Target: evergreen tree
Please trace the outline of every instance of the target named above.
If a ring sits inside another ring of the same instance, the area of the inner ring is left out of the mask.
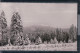
[[[69,39],[73,41],[73,43],[76,39],[77,41],[77,31],[76,27],[72,24],[69,30],[69,35],[70,33]]]
[[[25,38],[24,43],[24,45],[27,45],[31,43],[31,41],[29,39],[28,35],[26,34],[27,35],[23,38]]]
[[[36,42],[37,45],[42,43],[42,41],[40,37],[38,36],[37,35]]]
[[[69,39],[69,35],[70,36],[68,32],[63,32],[63,41],[64,43],[68,43]]]
[[[54,40],[52,38],[50,41],[51,44],[54,44]]]
[[[61,29],[60,31],[58,27],[56,30],[56,37],[59,43],[61,40]]]
[[[57,44],[58,42],[55,36],[54,41],[54,43]]]
[[[57,44],[58,42],[55,36],[53,41],[53,39],[50,40],[51,45],[52,44]]]
[[[12,45],[22,45],[23,43],[23,28],[21,18],[18,12],[15,12],[12,17],[11,22],[10,35],[11,35],[10,40]]]
[[[5,14],[4,11],[2,11],[0,17],[0,45],[6,45],[8,43],[7,30],[7,22],[5,18]]]

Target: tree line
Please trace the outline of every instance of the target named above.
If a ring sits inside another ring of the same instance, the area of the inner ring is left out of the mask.
[[[52,31],[44,32],[46,31],[41,31],[37,29],[36,30],[36,31],[32,33],[30,32],[26,34],[23,34],[23,32],[24,32],[22,23],[21,18],[18,12],[16,12],[12,15],[10,29],[8,29],[7,25],[7,21],[6,20],[4,11],[2,11],[0,17],[0,46],[3,46],[8,44],[11,45],[23,45],[34,44],[38,44],[36,45],[44,43],[48,44],[49,43],[53,44],[60,43],[69,43],[77,41],[77,30],[76,26],[75,26],[72,24],[68,31],[65,31],[60,28],[56,28],[56,30]]]

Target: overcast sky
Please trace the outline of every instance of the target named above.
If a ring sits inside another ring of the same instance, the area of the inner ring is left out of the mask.
[[[10,26],[11,22],[12,15],[14,11],[16,12],[20,12],[19,13],[21,17],[22,21],[24,27],[34,25],[42,25],[54,27],[67,28],[71,26],[69,25],[75,24],[73,25],[77,26],[77,4],[75,3],[0,3],[0,14],[2,10],[5,12],[6,16],[5,16],[7,20],[8,26]]]

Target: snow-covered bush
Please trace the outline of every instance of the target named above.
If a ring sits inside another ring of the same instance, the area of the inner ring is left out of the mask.
[[[60,43],[63,43],[61,40]]]
[[[72,39],[71,41],[69,38],[68,43],[72,43]]]

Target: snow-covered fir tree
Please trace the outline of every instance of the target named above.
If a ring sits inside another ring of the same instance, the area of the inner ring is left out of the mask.
[[[50,41],[51,44],[54,44],[54,40],[52,38]]]
[[[12,45],[22,45],[23,43],[23,28],[21,18],[18,12],[15,12],[12,17],[11,22],[10,34],[11,36],[10,41]]]
[[[35,42],[37,45],[42,43],[42,41],[40,37],[38,35],[36,38],[36,42]]]
[[[55,36],[54,41],[54,43],[57,44],[58,42]]]
[[[7,30],[7,21],[6,20],[4,11],[2,11],[0,17],[0,45],[6,45],[8,43]]]
[[[30,42],[29,38],[27,34],[26,35],[24,38],[24,45],[28,45],[31,44],[31,40]]]
[[[77,28],[72,24],[69,30],[69,35],[70,33],[69,39],[74,42],[77,40]]]

